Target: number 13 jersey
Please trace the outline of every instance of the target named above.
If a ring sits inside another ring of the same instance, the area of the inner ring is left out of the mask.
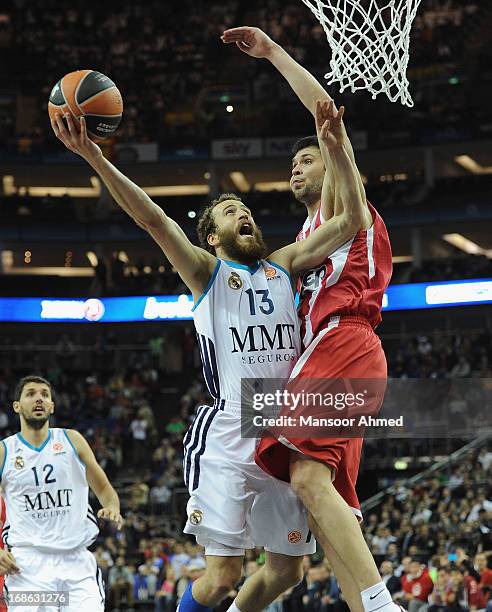
[[[267,260],[259,261],[251,267],[219,259],[214,272],[206,289],[194,307],[194,319],[205,379],[208,388],[215,401],[215,407],[236,412],[240,405],[241,397],[241,379],[288,378],[300,354],[300,340],[299,323],[289,274],[283,269]]]
[[[65,430],[60,428],[50,428],[46,441],[38,448],[31,445],[18,433],[3,440],[5,456],[1,472],[1,481],[6,507],[6,521],[2,531],[2,539],[5,545],[11,547],[28,547],[47,552],[61,552],[89,546],[95,539],[99,531],[96,518],[88,500],[88,486],[85,467]]]

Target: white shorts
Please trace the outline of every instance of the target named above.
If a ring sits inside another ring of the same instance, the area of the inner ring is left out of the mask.
[[[241,415],[231,414],[213,407],[200,406],[184,440],[184,458],[183,463],[185,480],[190,496],[187,506],[188,519],[183,532],[195,535],[197,543],[206,547],[206,554],[239,555],[246,549],[262,546],[269,552],[295,556],[315,553],[316,543],[309,529],[306,511],[289,485],[268,475],[255,464],[254,457],[256,439],[241,438]],[[231,548],[229,553],[215,543]]]
[[[21,547],[14,547],[11,551],[20,570],[19,574],[5,576],[5,587],[6,595],[10,596],[17,591],[43,593],[69,592],[69,606],[64,606],[39,604],[16,606],[11,604],[8,608],[22,612],[56,612],[60,610],[64,612],[104,612],[105,592],[101,572],[93,555],[85,548],[65,553],[44,553],[33,549]]]

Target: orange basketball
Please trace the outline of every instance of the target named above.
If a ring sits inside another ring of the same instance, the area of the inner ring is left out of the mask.
[[[85,116],[88,135],[94,140],[103,140],[111,136],[117,128],[122,118],[123,104],[121,95],[114,82],[102,73],[92,70],[79,70],[65,75],[52,89],[48,104],[49,118],[54,121],[56,112],[62,115],[70,112],[75,119],[74,124],[79,129],[78,117]]]

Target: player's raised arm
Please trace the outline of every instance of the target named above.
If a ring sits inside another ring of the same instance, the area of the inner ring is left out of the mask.
[[[254,58],[264,58],[270,61],[288,82],[291,87],[300,100],[315,118],[317,100],[333,100],[313,75],[296,61],[277,43],[270,38],[267,34],[257,27],[242,26],[224,31],[221,40],[227,44],[235,43],[240,50]],[[352,146],[342,123],[344,143],[350,157],[354,158]]]
[[[318,136],[321,147],[326,147],[332,161],[337,187],[335,213],[331,218],[323,223],[305,240],[291,244],[275,252],[270,256],[271,260],[281,265],[295,275],[305,270],[320,265],[335,250],[350,239],[360,230],[370,226],[365,198],[361,196],[357,178],[357,171],[345,147],[342,122],[344,107],[337,111],[331,101],[319,101],[316,114]]]
[[[84,117],[80,118],[80,134],[76,131],[71,115],[65,116],[68,127],[67,131],[60,114],[55,121],[51,124],[57,137],[68,149],[84,158],[98,174],[119,206],[140,226],[148,232],[164,252],[167,258],[175,268],[196,299],[202,294],[213,272],[217,260],[212,254],[192,244],[177,223],[166,215],[162,209],[154,203],[144,191],[129,179],[104,157],[99,146],[88,138]]]

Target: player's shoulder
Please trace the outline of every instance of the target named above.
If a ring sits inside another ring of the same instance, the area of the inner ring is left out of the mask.
[[[85,441],[85,439],[81,433],[74,429],[66,428],[61,430],[63,433],[73,444],[78,443],[83,440]]]

